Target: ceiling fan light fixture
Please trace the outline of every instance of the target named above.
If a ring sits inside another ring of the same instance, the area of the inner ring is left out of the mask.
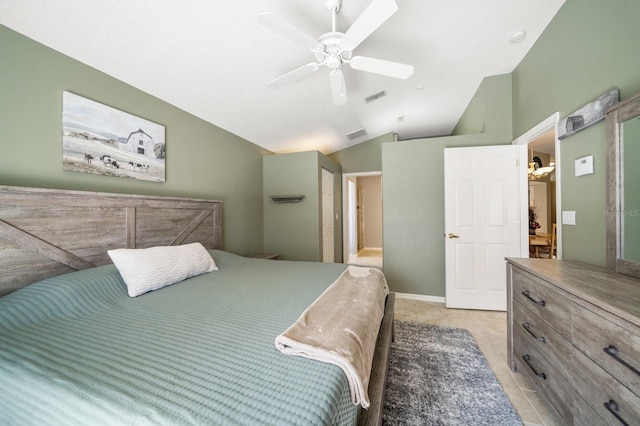
[[[344,82],[344,76],[341,68],[338,68],[331,71],[329,75],[329,79],[333,98],[334,104],[336,106],[345,104],[347,101],[347,97],[346,90]]]
[[[339,68],[342,63],[341,58],[337,55],[329,55],[326,59],[326,65],[332,70]]]

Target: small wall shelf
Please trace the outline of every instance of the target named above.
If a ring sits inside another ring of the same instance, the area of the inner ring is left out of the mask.
[[[273,196],[268,196],[276,203],[297,203],[301,201],[305,198],[305,195],[271,195]]]

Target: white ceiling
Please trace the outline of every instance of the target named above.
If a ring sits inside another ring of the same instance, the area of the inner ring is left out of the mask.
[[[257,13],[270,12],[315,38],[331,30],[331,15],[321,0],[0,0],[0,23],[39,42],[140,89],[211,123],[276,153],[316,149],[327,154],[390,132],[396,132],[400,140],[450,134],[484,77],[512,72],[562,5],[563,0],[397,0],[399,10],[355,50],[356,54],[415,65],[415,72],[408,80],[400,80],[345,68],[348,104],[333,106],[326,67],[278,90],[267,88],[264,83],[316,59],[312,53],[257,23]],[[337,18],[337,31],[345,32],[371,0],[344,0]],[[368,136],[349,142],[344,135],[365,127]],[[516,44],[508,42],[510,35],[519,31],[527,32],[526,40]],[[388,96],[367,104],[363,98],[385,89]]]

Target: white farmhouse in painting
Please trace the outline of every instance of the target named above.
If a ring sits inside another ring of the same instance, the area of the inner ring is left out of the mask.
[[[120,148],[126,150],[126,151],[144,155],[148,157],[155,158],[154,147],[155,143],[152,137],[141,129],[137,130],[139,131],[132,132],[124,143],[120,145]]]

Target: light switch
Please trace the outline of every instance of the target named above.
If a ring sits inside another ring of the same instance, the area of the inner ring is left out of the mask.
[[[562,224],[565,225],[576,225],[576,212],[574,211],[563,211],[562,214]]]
[[[593,155],[588,156],[584,157],[575,160],[575,176],[581,176],[594,173],[593,164]]]

